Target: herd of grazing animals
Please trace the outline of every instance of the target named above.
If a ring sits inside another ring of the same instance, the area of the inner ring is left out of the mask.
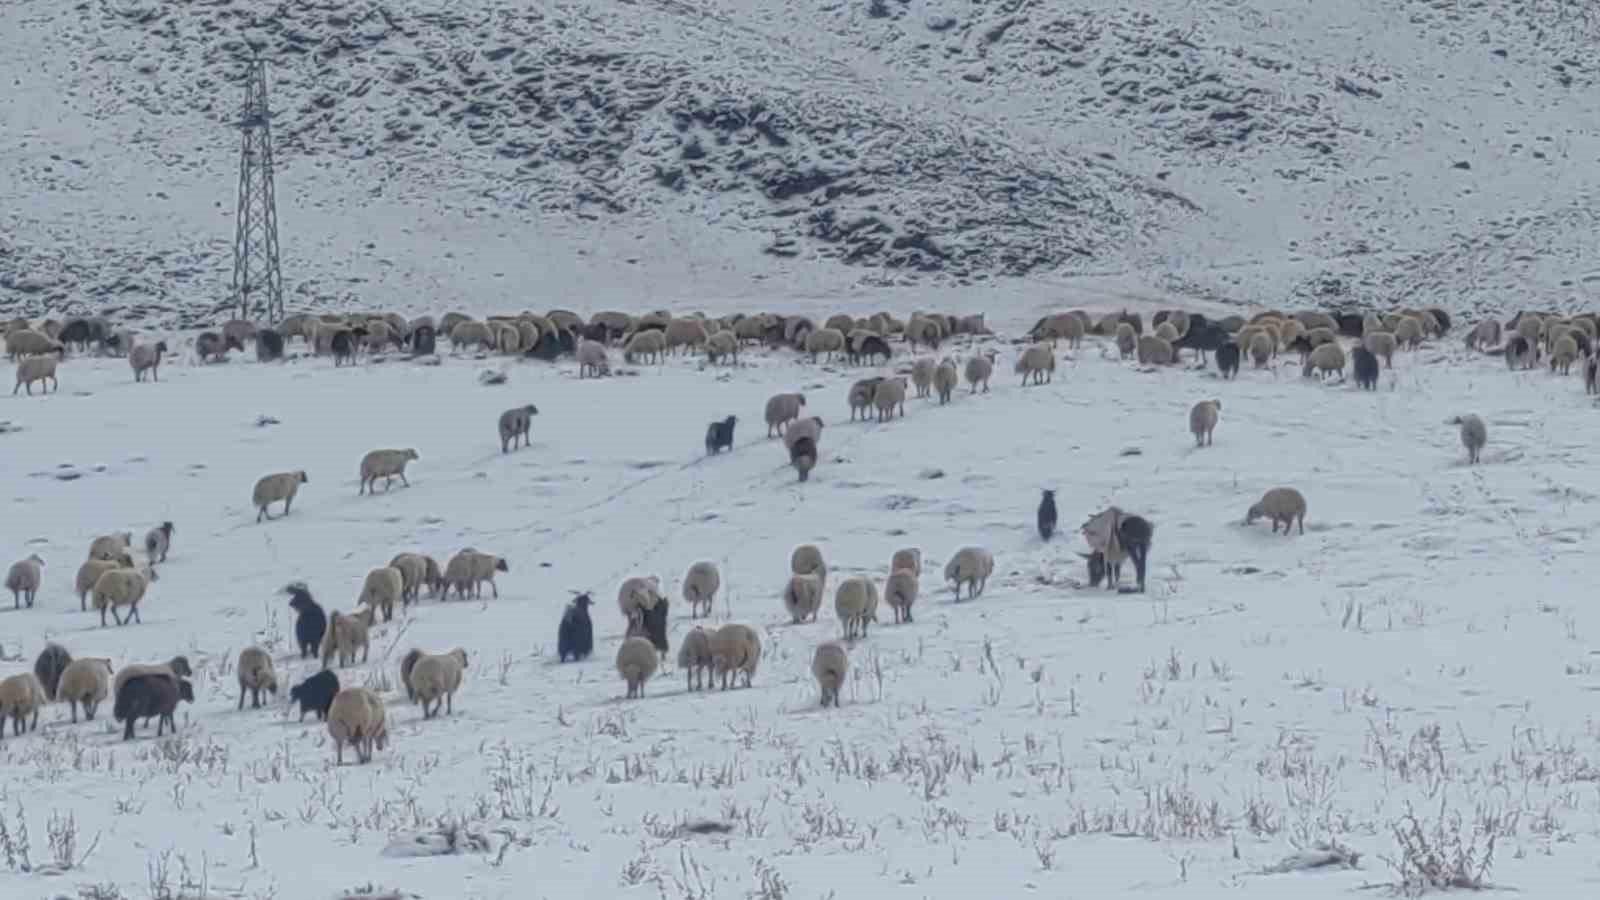
[[[851,416],[885,423],[906,413],[907,392],[948,405],[963,377],[970,393],[989,392],[998,352],[972,344],[990,333],[981,315],[832,316],[820,325],[805,316],[737,315],[719,318],[599,312],[586,321],[570,310],[474,318],[458,313],[407,320],[397,315],[292,315],[273,329],[236,319],[196,337],[193,353],[202,364],[219,361],[253,343],[259,362],[282,361],[293,337],[342,366],[390,349],[431,357],[442,335],[456,352],[465,349],[551,361],[573,355],[580,379],[613,375],[611,349],[620,348],[626,364],[661,363],[668,354],[701,352],[712,365],[737,364],[740,349],[752,342],[849,364],[890,364],[894,336],[913,353],[967,335],[965,366],[950,357],[919,356],[898,372],[855,380],[845,394]],[[1187,348],[1203,366],[1209,351],[1223,380],[1235,378],[1243,358],[1265,368],[1282,352],[1298,352],[1304,378],[1343,375],[1353,361],[1358,389],[1375,390],[1381,366],[1392,369],[1395,355],[1448,332],[1451,318],[1440,309],[1402,309],[1391,312],[1271,312],[1213,320],[1183,311],[1160,311],[1147,334],[1141,315],[1124,311],[1096,318],[1081,309],[1045,316],[1028,332],[1014,364],[1024,387],[1052,382],[1058,340],[1078,349],[1090,334],[1108,339],[1122,359],[1135,358],[1141,366],[1171,366]],[[368,573],[354,611],[325,613],[302,582],[288,585],[299,658],[320,660],[323,669],[290,689],[289,700],[327,723],[340,764],[346,743],[363,763],[388,742],[385,701],[366,687],[342,688],[332,666],[366,662],[372,625],[419,601],[424,588],[433,598],[478,597],[486,581],[497,598],[496,573],[510,572],[506,559],[468,547],[441,566],[427,554],[406,552]],[[40,653],[33,670],[0,680],[0,740],[9,719],[15,736],[36,727],[40,707],[61,700],[91,721],[108,697],[130,740],[137,720],[159,719],[157,735],[176,725],[177,704],[194,700],[190,662],[181,655],[161,664],[128,664],[117,672],[108,658],[76,658],[53,642]],[[126,356],[136,382],[157,382],[167,343],[148,343],[98,317],[11,323],[3,327],[7,356],[17,362],[15,390],[58,390],[58,367],[71,351]],[[1599,316],[1520,312],[1504,325],[1488,318],[1466,331],[1468,350],[1504,356],[1508,369],[1530,369],[1549,356],[1551,373],[1565,374],[1581,359],[1586,393],[1600,393]],[[145,564],[134,563],[131,531],[96,537],[75,576],[81,611],[93,608],[121,625],[141,621],[138,608],[173,546],[171,521],[152,527],[144,537]],[[615,661],[629,698],[641,697],[667,653],[668,600],[654,575],[625,579],[618,597],[625,630]],[[731,623],[715,628],[696,626],[682,638],[678,660],[691,690],[753,682],[761,657],[761,636],[747,624]],[[856,574],[835,586],[835,610],[844,638],[821,643],[811,661],[823,706],[836,705],[849,665],[848,647],[878,621],[879,582]],[[1122,561],[1132,559],[1142,592],[1154,525],[1112,505],[1084,522],[1090,585],[1118,589]],[[402,660],[400,684],[428,718],[450,713],[469,664],[465,649],[432,654],[414,648]],[[779,438],[802,483],[818,463],[823,419],[805,415],[806,394],[781,392],[765,404],[767,439]],[[793,623],[815,621],[826,593],[828,569],[817,546],[796,547],[781,601]],[[923,566],[919,548],[895,552],[880,594],[898,624],[912,624]],[[585,660],[594,649],[590,594],[581,592],[564,608],[557,636],[560,662]],[[1305,533],[1306,498],[1293,487],[1274,487],[1248,508],[1245,523],[1268,517],[1274,531]],[[982,595],[996,563],[984,547],[963,547],[943,570],[957,601]],[[271,655],[248,646],[238,656],[239,709],[279,690]],[[416,449],[374,449],[359,462],[360,494],[402,482]],[[251,491],[258,523],[280,502],[286,517],[308,474],[299,469],[262,476]],[[681,589],[692,619],[710,616],[722,579],[714,562],[691,565]],[[12,565],[5,580],[17,608],[32,608],[43,580],[45,562],[36,553]],[[536,407],[528,404],[502,412],[496,426],[503,454],[527,445]],[[1220,417],[1220,399],[1195,402],[1188,419],[1197,447],[1210,446]],[[1470,463],[1478,463],[1488,434],[1481,417],[1453,416]],[[709,423],[704,444],[708,455],[734,449],[735,415]],[[1058,523],[1053,490],[1045,490],[1036,517],[1041,540],[1050,540]]]

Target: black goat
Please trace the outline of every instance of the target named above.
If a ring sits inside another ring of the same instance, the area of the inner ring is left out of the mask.
[[[289,695],[291,701],[300,705],[300,721],[308,711],[316,713],[318,721],[325,721],[329,708],[341,688],[336,674],[330,670],[325,670],[313,675],[291,688]]]
[[[315,658],[318,654],[327,626],[327,617],[322,607],[315,602],[306,585],[296,581],[285,588],[285,592],[291,596],[290,605],[298,614],[295,626],[296,640],[302,658]]]
[[[173,679],[164,675],[141,675],[126,679],[115,700],[114,719],[125,722],[124,740],[133,740],[136,719],[159,716],[157,737],[163,736],[166,725],[171,725],[176,733],[174,713],[180,700],[193,703],[194,697],[191,682],[182,678]]]
[[[282,359],[284,355],[284,339],[281,333],[271,328],[262,328],[256,332],[256,354],[259,362],[269,362]]]
[[[1367,390],[1376,390],[1379,374],[1379,364],[1376,356],[1365,348],[1358,346],[1353,349],[1352,354],[1353,367],[1356,380],[1359,388]]]
[[[715,421],[709,424],[705,440],[705,444],[708,455],[718,454],[722,449],[731,449],[733,445],[735,425],[737,420],[735,416],[731,415],[721,421]]]
[[[1047,541],[1052,537],[1057,525],[1057,511],[1054,496],[1054,490],[1045,489],[1037,511],[1037,526],[1041,539]]]
[[[1241,350],[1237,344],[1230,341],[1216,349],[1215,360],[1217,366],[1224,379],[1230,379],[1236,377],[1240,364]]]
[[[593,602],[588,593],[581,593],[576,596],[563,613],[558,630],[558,652],[560,662],[579,661],[589,656],[593,649],[593,627],[588,611]]]

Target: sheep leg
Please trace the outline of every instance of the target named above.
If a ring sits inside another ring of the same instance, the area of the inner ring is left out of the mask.
[[[241,684],[240,689],[239,698],[237,706],[237,711],[242,711],[246,693],[246,687]]]
[[[119,627],[125,624],[124,619],[120,617],[117,608],[113,606],[111,608],[111,614],[115,622]],[[104,608],[101,612],[104,613]]]
[[[285,506],[283,516],[288,516],[292,502],[293,497],[292,496],[285,498]]]
[[[139,614],[138,605],[134,604],[131,608],[130,614],[127,618],[127,621],[137,621],[142,625],[142,619]]]
[[[489,578],[488,582],[491,586],[493,593],[493,597],[498,600],[498,593],[497,586],[493,578]]]
[[[76,699],[69,699],[69,704],[71,711],[73,724],[77,724],[77,708],[78,704]],[[88,714],[88,707],[86,702],[85,705],[85,713]]]

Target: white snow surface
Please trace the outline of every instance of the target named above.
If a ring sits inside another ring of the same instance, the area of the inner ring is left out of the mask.
[[[196,703],[180,707],[177,736],[126,741],[108,715],[74,726],[60,704],[46,708],[37,733],[4,737],[0,896],[319,897],[390,893],[430,898],[569,897],[1338,897],[1396,882],[1404,815],[1494,852],[1486,880],[1529,897],[1581,897],[1594,886],[1600,741],[1593,719],[1595,606],[1587,600],[1600,477],[1586,463],[1600,431],[1578,379],[1508,371],[1497,359],[1464,354],[1454,337],[1399,356],[1375,393],[1302,379],[1292,358],[1228,382],[1186,365],[1144,372],[1095,339],[1060,356],[1052,384],[1021,388],[1004,341],[991,392],[907,402],[903,420],[850,423],[844,394],[865,371],[754,349],[727,370],[682,357],[620,377],[578,381],[574,364],[512,363],[507,385],[479,386],[477,372],[505,361],[448,356],[436,367],[389,359],[336,370],[327,359],[163,365],[160,384],[135,384],[122,360],[69,358],[59,394],[3,399],[5,561],[37,552],[48,564],[37,608],[3,614],[4,674],[26,670],[47,639],[121,665],[187,654],[196,667]],[[327,610],[352,608],[367,570],[413,548],[443,559],[467,545],[506,557],[497,599],[425,601],[375,630],[370,663],[337,671],[342,682],[383,690],[391,744],[369,765],[336,767],[325,727],[288,711],[287,688],[316,669],[295,658],[285,583],[304,579]],[[841,708],[821,710],[809,665],[816,644],[840,635],[829,595],[817,624],[789,625],[780,603],[791,548],[807,541],[824,548],[833,585],[852,573],[883,580],[893,550],[919,546],[925,559],[914,624],[893,625],[889,611],[854,645]],[[174,546],[134,625],[105,627],[76,607],[70,581],[93,535],[174,521]],[[720,565],[723,588],[711,620],[752,624],[764,643],[754,688],[689,694],[674,658],[691,621],[677,591],[685,569],[702,558]],[[657,574],[672,598],[672,653],[640,701],[628,701],[612,663],[623,629],[613,598],[623,578]],[[1076,524],[1112,502],[1157,524],[1146,595],[1086,587]],[[399,657],[411,646],[470,653],[454,714],[425,722],[396,686]],[[813,480],[802,486],[760,421],[767,396],[796,389],[826,422]],[[271,650],[284,691],[266,709],[238,711],[233,660],[252,643]],[[1257,496],[1275,485],[1297,486],[1309,500],[1306,533],[1285,537],[1241,522]],[[575,590],[593,591],[597,651],[583,663],[555,662],[556,621]],[[408,487],[357,497],[359,458],[377,446],[417,447]],[[262,473],[303,468],[310,474],[289,516],[257,525],[248,491]],[[997,568],[981,598],[953,604],[943,563],[965,544],[992,550]],[[536,402],[532,447],[502,456],[493,425],[500,410]],[[1472,411],[1489,425],[1483,464],[1469,467],[1449,417]],[[1214,446],[1196,450],[1186,428],[1191,403],[1223,400]],[[1041,487],[1056,489],[1062,530],[1045,544],[1032,521]],[[733,452],[703,456],[705,422],[740,416]],[[45,836],[71,819],[77,848],[54,853]],[[1356,864],[1278,873],[1330,858]]]

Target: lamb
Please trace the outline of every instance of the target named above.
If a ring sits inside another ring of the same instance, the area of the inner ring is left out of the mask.
[[[179,679],[190,678],[194,675],[186,656],[178,655],[165,663],[157,664],[128,664],[118,671],[113,681],[111,696],[114,698],[120,695],[123,685],[131,679],[142,676],[166,678],[175,684]],[[148,719],[156,713],[150,713],[143,717]]]
[[[949,403],[954,390],[958,384],[958,374],[957,369],[953,361],[945,359],[938,365],[933,374],[933,386],[939,398],[940,406]]]
[[[195,345],[195,352],[202,363],[220,361],[226,358],[226,354],[231,350],[243,350],[243,346],[236,338],[226,337],[215,332],[202,332],[197,338]]]
[[[716,594],[720,586],[720,573],[714,562],[701,561],[693,564],[686,573],[683,585],[683,595],[690,608],[692,619],[700,615],[699,609],[703,604],[706,617],[711,614]]]
[[[723,691],[729,688],[731,679],[736,683],[738,672],[744,675],[745,687],[750,687],[760,659],[761,645],[759,637],[754,630],[743,624],[731,623],[721,627],[710,636],[714,676],[721,675]]]
[[[994,559],[990,552],[982,548],[969,546],[961,549],[949,560],[944,570],[945,580],[954,584],[957,603],[961,598],[961,587],[964,583],[969,585],[969,599],[979,596],[986,586],[987,578],[993,573]]]
[[[170,547],[171,538],[174,528],[172,521],[165,521],[161,525],[151,528],[144,537],[144,545],[151,565],[160,562],[165,563]]]
[[[844,627],[844,635],[847,640],[866,636],[868,623],[875,621],[879,597],[876,585],[869,577],[853,576],[841,582],[836,590],[835,605],[836,615]]]
[[[10,676],[0,682],[0,737],[3,737],[5,720],[9,718],[13,724],[13,734],[19,736],[24,733],[25,723],[27,730],[37,730],[39,710],[47,703],[43,689],[35,675],[28,672]]]
[[[301,484],[306,484],[309,480],[305,471],[297,471],[276,473],[264,476],[255,483],[252,494],[252,505],[258,509],[258,523],[264,519],[273,519],[266,510],[273,503],[281,501],[284,505],[283,517],[288,515],[293,501]]]
[[[815,622],[821,599],[823,580],[818,574],[793,574],[785,587],[783,598],[784,606],[794,624],[801,624],[809,619]]]
[[[790,456],[791,464],[796,470],[801,482],[808,482],[809,474],[817,462],[818,454],[815,441],[808,437],[802,437],[793,442],[790,448]]]
[[[884,380],[879,376],[860,380],[852,384],[847,393],[847,401],[851,410],[851,421],[855,420],[859,411],[865,419],[867,411],[872,405],[876,392],[878,384]],[[792,443],[788,446],[792,449]]]
[[[407,676],[407,689],[414,699],[422,704],[424,719],[436,717],[441,704],[445,706],[446,714],[453,714],[453,695],[460,688],[464,671],[468,666],[467,654],[463,649],[457,648],[443,654],[421,654],[414,661]],[[429,710],[430,702],[434,706]]]
[[[494,598],[498,599],[498,590],[494,578],[495,572],[509,572],[508,562],[496,555],[483,553],[468,548],[459,552],[448,561],[443,575],[445,600],[448,598],[450,588],[454,587],[460,597],[466,598],[469,588],[473,597],[481,596],[481,585],[486,582],[491,586]]]
[[[1142,365],[1167,365],[1174,361],[1174,352],[1170,343],[1154,335],[1145,335],[1138,338],[1136,351],[1138,363]]]
[[[353,664],[356,650],[360,649],[362,656],[361,663],[366,664],[369,651],[369,631],[375,617],[375,609],[368,607],[356,613],[347,614],[336,611],[330,614],[326,631],[321,647],[322,666],[327,669],[337,652],[340,668]]]
[[[593,648],[593,628],[588,609],[594,604],[588,593],[579,593],[566,608],[561,619],[558,631],[558,649],[559,661],[565,664],[568,660],[579,661],[591,655]]]
[[[970,357],[966,363],[964,372],[965,378],[971,387],[970,393],[977,393],[980,383],[984,393],[989,393],[989,381],[993,372],[994,354],[992,350],[986,354]]]
[[[261,705],[261,693],[266,691],[275,696],[278,688],[271,657],[265,650],[252,646],[241,651],[238,659],[237,670],[237,678],[240,688],[238,709],[242,711],[246,693],[250,692],[252,709],[259,709]]]
[[[162,736],[166,727],[170,724],[176,734],[175,713],[179,700],[194,703],[194,696],[191,683],[184,678],[170,678],[163,675],[137,675],[127,679],[116,691],[113,712],[116,720],[125,722],[124,740],[133,740],[136,719],[159,716],[157,737]]]
[[[354,748],[358,764],[371,763],[374,749],[383,750],[387,745],[386,715],[384,703],[376,693],[360,686],[341,690],[334,698],[327,712],[327,727],[336,747],[336,765],[343,765],[342,759],[343,747],[348,743]]]
[[[31,385],[36,382],[41,382],[42,393],[49,393],[52,388],[59,392],[59,383],[56,375],[58,360],[65,350],[57,352],[57,356],[42,355],[24,357],[16,364],[16,383],[13,390],[13,396],[20,389],[26,388],[26,393],[31,397]]]
[[[705,443],[708,455],[714,455],[724,449],[732,449],[734,438],[734,431],[737,420],[735,416],[730,415],[723,420],[713,422],[708,425]]]
[[[919,590],[919,576],[915,570],[907,568],[895,568],[891,572],[885,587],[885,600],[894,613],[894,620],[897,624],[903,622],[912,623],[912,607],[916,601]]]
[[[1258,518],[1264,516],[1271,518],[1275,535],[1280,524],[1283,526],[1285,535],[1289,535],[1289,526],[1298,520],[1300,534],[1304,534],[1304,519],[1306,511],[1306,501],[1302,494],[1294,488],[1279,487],[1268,490],[1258,502],[1249,507],[1245,521],[1246,526],[1252,524]]]
[[[1459,426],[1461,442],[1468,452],[1469,464],[1476,464],[1480,461],[1481,451],[1487,440],[1487,432],[1485,423],[1479,416],[1472,414],[1453,417],[1448,423]]]
[[[895,377],[882,379],[876,386],[873,397],[873,402],[878,412],[878,418],[880,422],[893,417],[897,406],[900,416],[904,418],[904,402],[908,383],[904,377]]]
[[[789,423],[799,418],[801,409],[805,406],[805,395],[801,393],[782,393],[770,397],[765,408],[765,420],[768,426],[768,437],[783,436]]]
[[[619,609],[625,621],[630,624],[641,622],[645,612],[654,608],[662,599],[658,579],[654,576],[634,576],[625,580],[619,589],[618,598]]]
[[[803,544],[796,547],[791,554],[790,566],[792,574],[814,574],[818,577],[820,585],[825,589],[827,578],[827,567],[821,550],[813,544]]]
[[[400,569],[392,566],[373,568],[366,576],[358,600],[358,605],[364,605],[373,611],[375,620],[377,610],[382,609],[385,622],[392,621],[395,602],[404,603],[404,577]]]
[[[159,381],[159,367],[162,361],[163,354],[169,351],[165,341],[159,341],[153,345],[145,344],[139,344],[134,346],[129,350],[128,357],[129,364],[135,375],[136,382],[141,382],[148,371],[153,381]]]
[[[299,581],[286,586],[285,591],[291,598],[289,605],[297,614],[295,626],[296,643],[302,659],[313,658],[317,656],[327,630],[327,617],[322,607],[315,602],[306,585]]]
[[[30,554],[28,557],[15,563],[11,566],[4,585],[14,594],[14,608],[20,609],[25,599],[27,607],[31,609],[34,605],[36,594],[42,582],[42,570],[45,562],[36,554]]]
[[[1383,359],[1387,368],[1392,368],[1392,359],[1397,343],[1397,338],[1396,334],[1384,331],[1373,331],[1366,334],[1362,340],[1362,347],[1374,355]]]
[[[845,647],[837,641],[830,641],[819,645],[814,654],[812,672],[817,681],[821,695],[821,705],[825,708],[831,704],[837,709],[839,702],[839,693],[848,671],[848,656]]]
[[[78,707],[82,705],[86,721],[93,721],[99,705],[110,693],[112,666],[108,658],[86,658],[72,661],[59,674],[59,683],[53,697],[68,702],[74,725],[78,720]],[[46,687],[46,697],[52,698],[52,692]]]
[[[1240,363],[1240,349],[1236,344],[1225,343],[1218,347],[1215,353],[1215,361],[1219,372],[1225,380],[1236,378]]]
[[[370,451],[362,458],[359,469],[360,487],[357,494],[375,492],[375,482],[377,478],[384,478],[386,491],[389,490],[393,479],[398,477],[405,487],[410,487],[405,475],[405,469],[409,461],[420,459],[415,449],[406,449],[381,449]],[[504,426],[502,421],[502,436],[504,433]],[[504,449],[504,435],[502,439]]]
[[[133,621],[142,621],[139,611],[139,605],[150,584],[158,580],[155,570],[147,566],[142,569],[118,568],[109,570],[100,575],[93,589],[96,608],[100,613],[102,628],[106,625],[106,615],[108,608],[117,625],[121,626]],[[126,617],[119,616],[117,609],[123,606],[130,607]]]
[[[642,358],[653,358],[659,365],[666,347],[666,341],[661,332],[652,330],[636,332],[628,341],[624,349],[624,360],[630,364],[634,363],[636,356]]]
[[[340,691],[340,685],[335,672],[323,670],[307,678],[299,684],[292,687],[289,693],[291,703],[296,703],[300,706],[299,721],[303,721],[304,714],[309,711],[315,713],[319,721],[325,721],[332,703]]]
[[[475,345],[492,353],[497,347],[497,336],[494,329],[485,323],[467,320],[449,324],[448,316],[440,324],[440,331],[449,335],[453,352],[464,346]]]
[[[1020,354],[1015,365],[1015,371],[1023,375],[1022,386],[1028,386],[1030,379],[1037,385],[1052,380],[1056,361],[1050,346],[1041,343],[1030,346]]]
[[[1359,388],[1367,390],[1376,390],[1379,374],[1379,363],[1376,355],[1364,347],[1357,347],[1352,350],[1351,358],[1356,380]]]
[[[586,377],[600,377],[609,374],[609,360],[605,344],[592,340],[584,340],[579,343],[576,353],[576,357],[580,364],[579,375],[580,379]]]
[[[616,659],[616,668],[627,684],[627,699],[643,698],[645,684],[656,671],[658,660],[656,649],[647,638],[640,637],[628,637],[620,645]]]
[[[1343,348],[1337,342],[1320,344],[1314,348],[1307,357],[1302,370],[1303,377],[1310,377],[1315,372],[1322,376],[1335,371],[1343,382],[1346,359]]]
[[[533,403],[503,411],[498,420],[498,433],[501,441],[503,454],[517,447],[517,441],[520,437],[523,447],[528,446],[531,427],[531,418],[538,414],[538,409]]]
[[[1220,400],[1212,399],[1197,402],[1192,408],[1189,417],[1190,429],[1196,440],[1198,446],[1209,445],[1213,444],[1213,431],[1216,426],[1220,409]]]
[[[57,696],[57,689],[62,673],[73,661],[69,652],[56,643],[48,643],[35,660],[33,671],[39,681],[47,699],[53,701]]]
[[[711,646],[711,632],[702,627],[695,627],[683,638],[678,657],[678,667],[686,672],[686,687],[688,691],[704,690],[714,661]]]

